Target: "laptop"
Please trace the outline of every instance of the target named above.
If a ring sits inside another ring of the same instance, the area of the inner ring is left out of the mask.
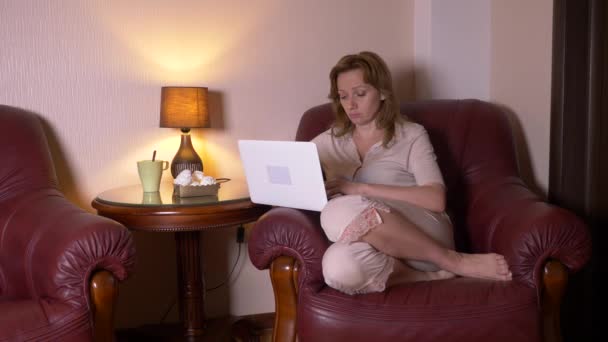
[[[243,165],[250,196],[253,203],[317,211],[321,211],[327,202],[327,197],[324,184],[322,172],[316,145],[311,142],[248,140],[238,140],[240,156]]]

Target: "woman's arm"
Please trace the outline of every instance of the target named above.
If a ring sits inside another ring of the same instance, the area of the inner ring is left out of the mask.
[[[418,186],[397,186],[376,184],[356,183],[341,179],[326,181],[326,189],[329,197],[331,198],[339,194],[350,195],[359,195],[367,197],[401,201],[416,205],[429,210],[442,213],[445,209],[445,189],[443,185],[434,183]]]

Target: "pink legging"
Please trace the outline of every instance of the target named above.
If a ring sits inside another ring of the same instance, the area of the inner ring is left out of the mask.
[[[379,292],[384,291],[388,279],[393,270],[394,264],[401,261],[379,251],[367,243],[360,241],[361,237],[382,223],[379,211],[388,212],[394,210],[446,247],[453,248],[452,226],[446,213],[435,213],[419,207],[400,202],[382,202],[355,195],[339,196],[330,200],[321,213],[321,225],[330,241],[334,242],[323,255],[322,266],[325,282],[331,287],[348,294]],[[404,260],[409,266],[422,271],[435,271],[439,269],[434,264],[422,261]]]

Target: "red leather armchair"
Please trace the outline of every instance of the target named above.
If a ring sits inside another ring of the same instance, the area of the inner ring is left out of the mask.
[[[58,189],[55,172],[46,138],[39,119],[35,115],[16,108],[0,105],[0,341],[113,341],[113,306],[117,295],[118,281],[126,278],[133,269],[135,260],[135,246],[129,231],[118,223],[86,212],[70,203]]]
[[[448,211],[454,223],[457,250],[472,252],[496,252],[506,256],[515,280],[506,282],[457,277],[453,279],[405,284],[389,288],[385,292],[350,296],[325,286],[320,261],[330,243],[319,226],[319,213],[285,208],[274,208],[262,217],[253,228],[249,242],[249,258],[258,269],[270,269],[276,304],[274,341],[295,341],[296,332],[299,342],[346,341],[519,341],[559,340],[559,308],[569,274],[578,271],[590,257],[591,244],[587,226],[572,213],[547,203],[529,190],[519,177],[511,130],[506,116],[497,106],[478,100],[438,100],[405,104],[401,108],[403,114],[426,127],[436,152],[447,186]],[[329,126],[333,119],[331,105],[325,104],[308,110],[301,119],[296,140],[310,140]]]

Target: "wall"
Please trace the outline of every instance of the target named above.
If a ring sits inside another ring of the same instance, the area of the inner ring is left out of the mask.
[[[97,193],[109,188],[138,183],[135,161],[150,158],[153,150],[157,150],[157,158],[171,160],[179,144],[179,129],[158,128],[160,88],[165,85],[208,86],[211,95],[212,129],[193,129],[194,145],[203,159],[208,173],[217,177],[244,178],[235,142],[240,138],[293,139],[299,117],[307,108],[327,101],[329,70],[341,55],[364,50],[374,50],[384,57],[395,75],[401,99],[413,98],[413,0],[385,0],[380,7],[374,0],[292,1],[270,0],[133,0],[59,1],[14,0],[0,2],[0,40],[4,44],[0,56],[0,103],[35,111],[45,120],[58,170],[61,186],[71,200],[91,211],[90,203]],[[173,301],[176,292],[174,243],[171,235],[135,233],[139,261],[137,273],[121,287],[117,325],[123,327],[158,322]],[[252,267],[245,252],[228,287],[207,294],[207,312],[209,316],[246,314],[274,311],[274,304],[268,274]],[[218,284],[226,276],[236,257],[235,228],[206,233],[203,245],[209,287]],[[178,319],[174,306],[169,314],[168,321]],[[170,174],[165,173],[164,180],[170,180]]]
[[[489,27],[491,2],[487,0],[460,0],[456,1],[446,0],[418,0],[415,7],[416,33],[416,94],[418,98],[475,98],[488,100],[489,96],[490,53],[491,39]]]
[[[457,1],[443,0],[415,0],[415,38],[416,98],[476,98],[497,103],[505,109],[511,120],[522,178],[541,195],[546,195],[548,183],[549,151],[552,26],[553,0],[461,0]]]
[[[504,106],[511,115],[511,120],[516,132],[516,143],[522,175],[527,182],[541,194],[546,196],[549,182],[550,126],[553,6],[553,0],[492,0],[492,60],[490,97],[492,101]]]

